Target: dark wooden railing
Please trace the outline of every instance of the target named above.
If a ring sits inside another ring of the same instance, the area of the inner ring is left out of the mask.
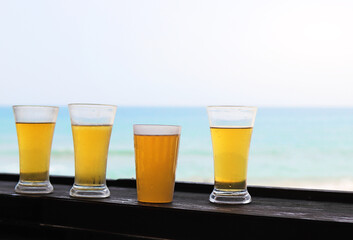
[[[144,204],[137,202],[135,183],[133,179],[108,180],[107,184],[111,192],[111,197],[104,199],[77,199],[69,196],[69,191],[73,183],[73,177],[66,177],[52,176],[50,180],[54,187],[54,193],[42,196],[22,195],[14,193],[14,188],[18,180],[18,175],[6,174],[0,174],[0,239],[212,239],[237,239],[241,237],[256,237],[274,239],[300,238],[304,239],[333,236],[337,239],[341,237],[353,237],[353,193],[347,192],[261,187],[248,186],[253,201],[249,205],[217,205],[209,202],[208,197],[213,188],[213,185],[180,182],[176,183],[173,203],[167,204]]]

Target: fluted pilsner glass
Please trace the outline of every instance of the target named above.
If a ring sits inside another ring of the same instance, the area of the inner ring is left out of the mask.
[[[175,175],[177,163],[181,126],[165,125],[150,125],[136,124],[134,127],[134,138],[135,160],[136,173],[137,191],[137,198],[139,202],[156,203],[167,203],[172,202],[175,182]]]
[[[105,198],[110,196],[110,192],[106,184],[106,171],[108,152],[111,134],[117,107],[114,105],[92,104],[69,104],[69,110],[71,122],[74,146],[75,164],[75,181],[70,191],[70,196],[74,197],[91,198]]]
[[[47,194],[53,192],[53,187],[49,180],[49,173],[50,159],[53,135],[59,108],[54,106],[40,106],[18,105],[13,107],[16,124],[19,150],[20,174],[20,178],[18,183],[15,188],[15,192],[27,194]]]
[[[248,157],[252,133],[257,109],[256,107],[236,106],[211,106],[207,108],[209,120],[212,141],[214,164],[214,189],[209,198],[210,202],[224,204],[246,204],[251,202],[251,197],[247,190],[247,175]]]

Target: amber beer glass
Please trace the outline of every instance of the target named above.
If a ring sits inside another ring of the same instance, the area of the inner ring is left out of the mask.
[[[214,189],[209,198],[210,202],[225,204],[245,204],[251,202],[251,197],[247,190],[247,175],[248,157],[252,133],[254,123],[257,109],[256,107],[236,106],[211,106],[207,108],[210,125],[211,136],[212,140],[214,164]]]
[[[70,191],[70,196],[88,198],[105,198],[110,196],[110,192],[106,184],[106,171],[108,152],[112,128],[117,108],[115,105],[91,104],[69,104],[69,108],[74,145],[75,165],[75,181]]]
[[[53,192],[53,187],[49,180],[49,171],[52,142],[57,116],[59,108],[52,106],[40,106],[18,105],[13,107],[13,110],[15,118],[19,149],[20,177],[19,181],[15,188],[16,193],[39,194],[45,194]]]
[[[139,202],[158,203],[167,203],[172,202],[174,193],[175,175],[177,163],[181,126],[165,125],[146,125],[138,124],[133,126],[134,134],[135,161],[137,189],[137,198]]]

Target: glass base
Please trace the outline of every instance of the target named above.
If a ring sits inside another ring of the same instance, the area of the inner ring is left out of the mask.
[[[110,196],[110,192],[106,185],[100,186],[85,186],[74,184],[70,191],[70,196],[74,197],[83,198],[106,198]]]
[[[53,192],[54,188],[53,187],[49,181],[39,182],[32,182],[22,181],[20,180],[17,185],[16,184],[15,191],[16,193],[27,194],[48,194],[52,192]]]
[[[209,201],[213,203],[222,204],[247,204],[251,202],[251,197],[247,190],[231,191],[221,191],[216,189],[215,188],[211,194],[210,193]]]

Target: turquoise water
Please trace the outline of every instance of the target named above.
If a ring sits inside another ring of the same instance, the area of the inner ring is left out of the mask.
[[[330,182],[345,181],[346,185],[353,183],[353,109],[347,108],[259,108],[255,123],[249,157],[248,176],[248,184],[254,184],[265,185],[269,183],[273,185],[280,185],[290,182],[294,185],[298,183],[306,182],[309,187],[312,182]],[[108,159],[107,178],[135,178],[135,173],[132,125],[141,123],[172,124],[182,125],[182,130],[176,178],[180,181],[190,181],[213,182],[213,171],[212,148],[206,109],[202,108],[130,107],[118,107],[112,134]],[[74,154],[69,114],[67,107],[61,107],[59,113],[53,140],[50,174],[55,175],[74,175]],[[11,107],[1,107],[0,112],[0,172],[19,173],[17,138],[14,119]]]

